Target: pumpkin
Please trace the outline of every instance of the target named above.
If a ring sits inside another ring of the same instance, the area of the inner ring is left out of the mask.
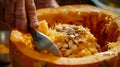
[[[89,5],[69,5],[67,6],[63,6],[56,8],[52,8],[38,9],[37,12],[37,16],[39,21],[44,20],[47,22],[49,27],[50,27],[56,24],[54,23],[57,22],[68,24],[71,24],[82,25],[85,27],[89,28],[91,33],[94,35],[97,40],[97,42],[101,47],[102,52],[97,53],[93,55],[83,57],[79,58],[75,58],[59,57],[55,56],[51,54],[47,54],[40,53],[34,50],[32,43],[32,38],[30,34],[28,33],[21,32],[17,30],[16,29],[12,30],[10,37],[10,52],[11,62],[13,67],[119,67],[120,61],[120,23],[120,19],[118,14],[108,10],[96,7]],[[47,28],[43,28],[45,29],[45,30],[44,34],[46,32]]]

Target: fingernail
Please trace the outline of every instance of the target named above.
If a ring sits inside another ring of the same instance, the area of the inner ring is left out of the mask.
[[[34,21],[36,22],[30,24],[31,28],[35,28],[39,26],[39,25],[38,21]]]
[[[37,20],[34,24],[33,23],[34,27],[38,27],[39,25],[38,21]]]

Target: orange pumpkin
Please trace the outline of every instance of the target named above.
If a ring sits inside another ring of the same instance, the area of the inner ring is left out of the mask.
[[[47,21],[49,26],[52,26],[56,23],[54,22],[59,22],[63,23],[72,24],[83,25],[84,27],[88,27],[93,35],[97,38],[97,43],[102,47],[102,51],[104,51],[93,55],[80,58],[74,58],[58,57],[51,54],[46,55],[38,52],[36,51],[32,48],[30,47],[33,47],[32,42],[31,44],[32,39],[31,35],[28,33],[24,33],[17,30],[13,30],[11,33],[10,40],[10,55],[13,67],[119,67],[120,62],[119,58],[120,52],[120,20],[119,15],[111,11],[104,9],[88,5],[67,5],[69,6],[64,6],[57,8],[49,8],[41,9],[37,10],[37,16],[39,21],[44,20],[46,20]],[[108,43],[110,44],[107,44]]]

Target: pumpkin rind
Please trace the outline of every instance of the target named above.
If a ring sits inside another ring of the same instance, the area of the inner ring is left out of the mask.
[[[63,23],[70,23],[77,22],[73,24],[82,24],[83,26],[87,26],[91,31],[93,34],[97,34],[96,37],[100,37],[98,41],[103,46],[105,46],[105,43],[108,42],[118,42],[117,46],[107,51],[102,52],[94,55],[81,58],[70,58],[58,57],[51,55],[43,55],[38,52],[37,52],[31,48],[28,48],[32,46],[27,47],[23,40],[22,42],[20,38],[22,36],[18,34],[21,32],[17,30],[13,30],[11,34],[10,41],[10,55],[13,66],[14,67],[119,67],[120,62],[119,58],[120,50],[120,39],[118,39],[120,35],[120,24],[118,21],[119,19],[114,21],[110,19],[106,20],[105,19],[110,17],[111,18],[115,18],[119,16],[119,15],[115,13],[108,10],[103,9],[94,7],[95,6],[85,5],[68,5],[70,6],[65,6],[57,8],[51,8],[41,9],[37,10],[37,14],[38,18],[39,21],[44,20],[46,20],[47,21],[49,26],[55,25],[54,24],[54,22],[57,21]],[[105,37],[101,36],[103,35],[107,35]],[[103,41],[107,41],[105,42],[103,44]],[[86,20],[86,22],[83,21]],[[108,22],[111,21],[113,22]],[[117,32],[116,30],[117,28]],[[92,21],[89,21],[90,20]],[[115,26],[112,26],[113,25]],[[117,33],[114,33],[115,32]],[[109,33],[111,34],[108,34]],[[111,36],[112,35],[114,36]],[[18,37],[15,37],[16,36]]]

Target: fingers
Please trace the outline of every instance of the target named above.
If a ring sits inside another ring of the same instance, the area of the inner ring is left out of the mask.
[[[16,24],[16,28],[19,30],[21,30],[26,31],[28,26],[27,20],[26,17],[26,13],[25,4],[25,0],[16,0],[16,8],[15,11],[16,9],[15,14],[16,21],[15,19]]]
[[[35,5],[34,0],[26,0],[26,7],[27,17],[30,23],[30,27],[32,27],[33,28],[38,26],[38,21],[36,15],[36,9]]]
[[[19,30],[26,31],[28,27],[28,21],[30,21],[31,28],[32,27],[38,26],[38,23],[36,15],[36,10],[34,2],[34,0],[4,0],[5,2],[5,20],[8,25],[12,28],[17,28]],[[1,12],[0,11],[0,16],[3,16],[1,14],[3,13]]]
[[[54,8],[58,7],[59,7],[59,6],[56,0],[51,0],[51,7],[56,7]]]
[[[37,9],[41,8],[54,7],[54,8],[59,7],[59,6],[56,0],[34,0],[36,5]]]
[[[15,15],[14,17],[15,4],[14,0],[4,0],[5,4],[5,21],[10,27],[11,28],[15,28]]]

